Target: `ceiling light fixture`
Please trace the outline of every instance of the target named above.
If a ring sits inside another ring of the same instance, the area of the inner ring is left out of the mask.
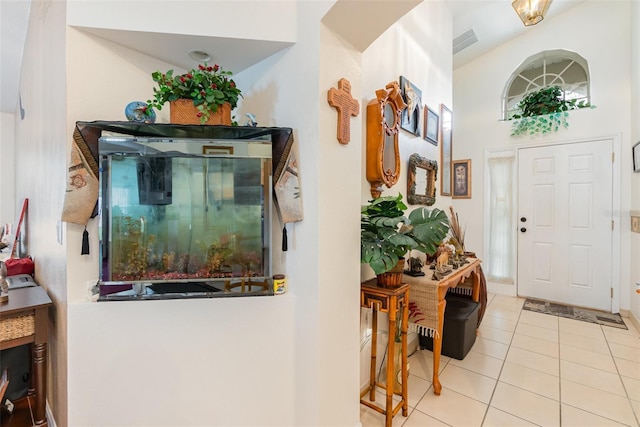
[[[193,49],[188,52],[188,55],[194,60],[198,62],[206,62],[211,60],[211,56],[208,52],[201,50]]]
[[[553,0],[515,0],[511,3],[513,7],[525,26],[532,26],[542,21],[552,1]]]

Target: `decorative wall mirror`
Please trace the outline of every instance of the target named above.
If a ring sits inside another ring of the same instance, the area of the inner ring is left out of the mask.
[[[376,99],[371,100],[367,106],[367,121],[366,176],[371,186],[371,194],[374,199],[380,197],[383,183],[389,188],[397,182],[400,174],[400,158],[398,144],[398,135],[400,127],[401,112],[407,107],[403,99],[397,82],[393,81],[386,85],[385,89],[376,90]]]
[[[425,158],[414,152],[409,159],[409,170],[407,182],[407,199],[408,203],[413,205],[417,204],[430,206],[434,204],[436,199],[436,184],[438,167],[436,161]]]

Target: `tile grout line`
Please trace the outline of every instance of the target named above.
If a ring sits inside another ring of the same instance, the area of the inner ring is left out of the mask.
[[[561,337],[560,328],[560,317],[556,315],[558,326],[558,340],[557,344],[558,356],[558,413],[559,419],[558,419],[560,427],[562,426],[562,417],[563,413],[562,408],[562,367],[561,346],[560,341]]]
[[[562,402],[562,380],[575,384],[577,384],[592,389],[596,391],[613,395],[618,397],[625,398],[619,395],[584,384],[562,378],[562,372],[561,367],[562,359],[559,357],[559,371],[560,409],[560,415],[562,415],[562,404],[573,408],[616,423],[620,423],[622,422],[611,418],[574,405]],[[612,359],[616,368],[616,373],[626,393],[626,399],[629,403],[636,422],[638,422],[638,416],[636,415],[630,398],[622,380],[622,376],[619,371],[613,355],[610,348],[609,343],[606,339],[606,335],[602,329],[605,325],[598,325],[606,340],[609,354],[608,354]],[[573,363],[582,366],[593,368],[593,367],[588,365],[582,365],[576,362],[568,361],[566,362]],[[605,373],[613,374],[613,373],[597,368],[594,368]],[[575,348],[586,351],[588,350],[566,345],[568,347]],[[560,426],[562,426],[562,418],[559,420],[561,421]]]
[[[603,325],[600,325],[601,331],[605,338],[609,352],[614,364],[619,379],[625,392],[628,401],[637,424],[640,426],[640,421],[639,416],[636,412],[632,403],[630,395],[626,385],[622,378],[623,376],[620,371],[618,365],[616,358],[613,353],[610,344],[609,339],[603,328]]]
[[[486,409],[480,424],[482,426],[485,422],[489,411],[492,406],[491,406],[498,384],[499,384],[503,369],[506,362],[507,357],[512,345],[515,333],[515,328],[512,334],[511,333],[511,338],[508,345],[507,352],[503,360],[494,386]],[[516,322],[516,330],[522,313],[522,306],[518,313],[518,318]],[[514,414],[508,414],[514,416]],[[502,411],[506,413],[508,412]]]

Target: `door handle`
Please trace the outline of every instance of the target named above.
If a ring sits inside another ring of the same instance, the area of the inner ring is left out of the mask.
[[[525,227],[521,227],[523,228],[520,228],[520,231],[524,233],[525,232],[527,231]]]

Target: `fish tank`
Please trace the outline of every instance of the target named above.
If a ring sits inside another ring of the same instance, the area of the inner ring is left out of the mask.
[[[269,138],[243,140],[121,136],[101,136],[99,140],[100,177],[99,210],[100,244],[99,301],[257,295],[273,295],[271,279],[272,145]]]

